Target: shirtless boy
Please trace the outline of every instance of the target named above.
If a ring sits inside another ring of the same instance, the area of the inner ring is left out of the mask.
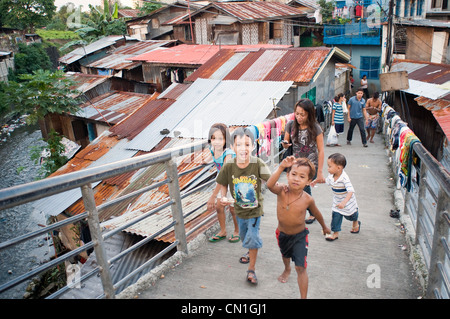
[[[297,159],[293,156],[289,156],[283,160],[278,168],[271,176],[267,182],[267,186],[272,193],[277,194],[277,209],[278,227],[276,231],[277,238],[285,268],[278,280],[283,283],[287,281],[291,271],[290,258],[294,261],[301,298],[307,298],[308,282],[308,278],[306,270],[307,264],[306,260],[308,245],[308,236],[309,232],[305,225],[305,215],[308,208],[320,224],[325,235],[332,231],[326,226],[322,215],[317,207],[313,198],[302,190],[313,181],[315,173],[315,167],[310,161],[304,158]],[[281,174],[285,168],[289,169],[287,175],[288,185],[280,184],[277,182]]]

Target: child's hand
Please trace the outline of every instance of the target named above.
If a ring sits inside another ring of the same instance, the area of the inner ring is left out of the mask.
[[[338,204],[337,203],[337,208],[342,209],[345,207],[346,203],[342,202]]]
[[[324,227],[322,230],[323,235],[330,234],[331,234],[331,230],[327,227]]]
[[[207,210],[209,211],[213,211],[215,208],[215,202],[216,202],[214,197],[212,195],[209,200],[207,202]]]
[[[281,167],[283,168],[287,168],[292,166],[295,161],[295,157],[293,156],[289,156],[284,159],[283,160],[280,164]]]

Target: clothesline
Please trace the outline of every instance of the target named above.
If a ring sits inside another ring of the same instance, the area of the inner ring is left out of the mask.
[[[287,122],[294,119],[294,113],[289,113],[291,114],[280,116],[274,119],[264,121],[255,125],[248,126],[248,129],[250,129],[254,135],[256,141],[257,149],[257,154],[260,155],[264,152],[268,155],[270,155],[270,147],[272,139],[272,132],[275,128],[277,137],[280,142],[281,137],[284,132],[285,126]]]
[[[382,104],[382,116],[385,118],[383,130],[389,135],[390,151],[394,153],[394,158],[397,164],[399,164],[397,173],[399,178],[400,185],[410,191],[412,185],[411,180],[413,174],[412,170],[413,166],[413,145],[416,143],[421,143],[419,138],[414,133],[400,117],[394,109],[385,103]]]

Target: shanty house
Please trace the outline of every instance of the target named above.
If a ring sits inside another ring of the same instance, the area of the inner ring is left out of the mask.
[[[306,13],[299,9],[291,7],[282,3],[256,1],[258,2],[213,2],[206,6],[196,11],[165,22],[164,25],[173,26],[175,39],[179,40],[186,43],[226,45],[273,44],[292,45],[293,41],[293,23],[300,18],[306,17]]]
[[[77,114],[56,114],[54,113],[46,115],[44,119],[39,121],[39,125],[43,136],[45,139],[52,128],[53,129],[84,148],[92,141],[103,132],[108,129],[152,99],[152,95],[148,94],[155,91],[149,84],[134,82],[111,76],[89,75],[81,73],[69,73],[65,75],[69,77],[76,83],[71,89],[75,92],[74,95],[80,96],[84,103],[80,105],[81,109]]]
[[[142,67],[142,62],[138,61],[130,61],[129,58],[148,52],[160,47],[169,47],[175,45],[175,40],[166,40],[162,41],[156,40],[147,40],[123,46],[113,51],[108,55],[100,59],[84,65],[83,66],[84,73],[90,74],[107,75],[114,75],[129,80],[140,82],[144,82]]]
[[[131,58],[132,61],[143,63],[143,76],[145,82],[155,84],[158,92],[162,92],[173,83],[183,83],[185,78],[191,74],[218,52],[222,48],[226,48],[238,50],[246,48],[256,50],[262,47],[290,47],[288,46],[258,45],[250,46],[229,46],[207,45],[191,45],[184,44],[169,48],[162,48]]]
[[[390,104],[414,132],[420,140],[424,146],[446,169],[450,170],[450,66],[447,64],[441,64],[421,61],[407,60],[397,60],[392,64],[391,72],[404,71],[408,72],[408,79],[409,89],[395,91],[392,103]]]
[[[220,80],[261,81],[292,81],[292,85],[282,98],[281,102],[277,105],[280,109],[278,115],[292,113],[293,107],[300,98],[310,98],[314,104],[320,105],[325,101],[331,100],[335,95],[335,63],[348,63],[350,58],[347,54],[338,48],[316,47],[309,48],[262,48],[258,50],[241,50],[237,51],[222,49],[194,73],[186,79],[186,83],[194,81],[200,78]]]
[[[77,48],[65,55],[59,58],[59,63],[65,67],[65,71],[82,72],[87,73],[83,71],[83,66],[100,59],[108,55],[110,51],[120,47],[124,45],[132,43],[135,43],[139,40],[137,39],[125,36],[117,36],[107,36],[87,45],[83,45]]]
[[[149,14],[141,16],[137,16],[127,21],[126,20],[128,34],[131,36],[141,40],[169,40],[174,39],[173,34],[173,27],[170,25],[164,25],[165,22],[174,18],[188,13],[189,9],[194,11],[205,5],[200,2],[189,3],[189,7],[187,1],[178,0],[171,4],[163,4],[163,7],[153,11]]]

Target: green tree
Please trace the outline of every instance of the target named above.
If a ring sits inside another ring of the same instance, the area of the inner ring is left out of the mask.
[[[75,92],[69,88],[75,84],[74,81],[65,76],[63,71],[59,70],[54,72],[40,69],[30,74],[23,74],[19,76],[21,83],[17,83],[13,81],[9,82],[3,89],[2,97],[5,107],[22,115],[28,114],[27,123],[32,124],[37,123],[38,119],[43,119],[47,114],[52,113],[62,114],[63,113],[75,113],[80,109],[79,106],[81,102],[79,97],[74,97]]]
[[[56,9],[54,4],[54,0],[0,0],[1,17],[1,22],[3,25],[33,33],[36,28],[46,26],[51,21]]]
[[[9,75],[9,80],[14,81],[20,81],[18,76],[22,74],[31,74],[32,72],[40,69],[45,70],[51,70],[52,64],[50,59],[46,51],[41,43],[35,43],[28,45],[21,43],[18,46],[19,50],[15,55],[14,60],[15,70]]]
[[[138,14],[138,16],[143,16],[149,14],[154,11],[162,7],[162,4],[153,2],[144,2],[142,6],[137,8],[138,9],[141,11]]]
[[[323,23],[324,22],[328,22],[332,20],[333,18],[333,11],[336,4],[335,1],[319,0],[318,3],[321,9],[320,8],[320,13],[322,16]]]

